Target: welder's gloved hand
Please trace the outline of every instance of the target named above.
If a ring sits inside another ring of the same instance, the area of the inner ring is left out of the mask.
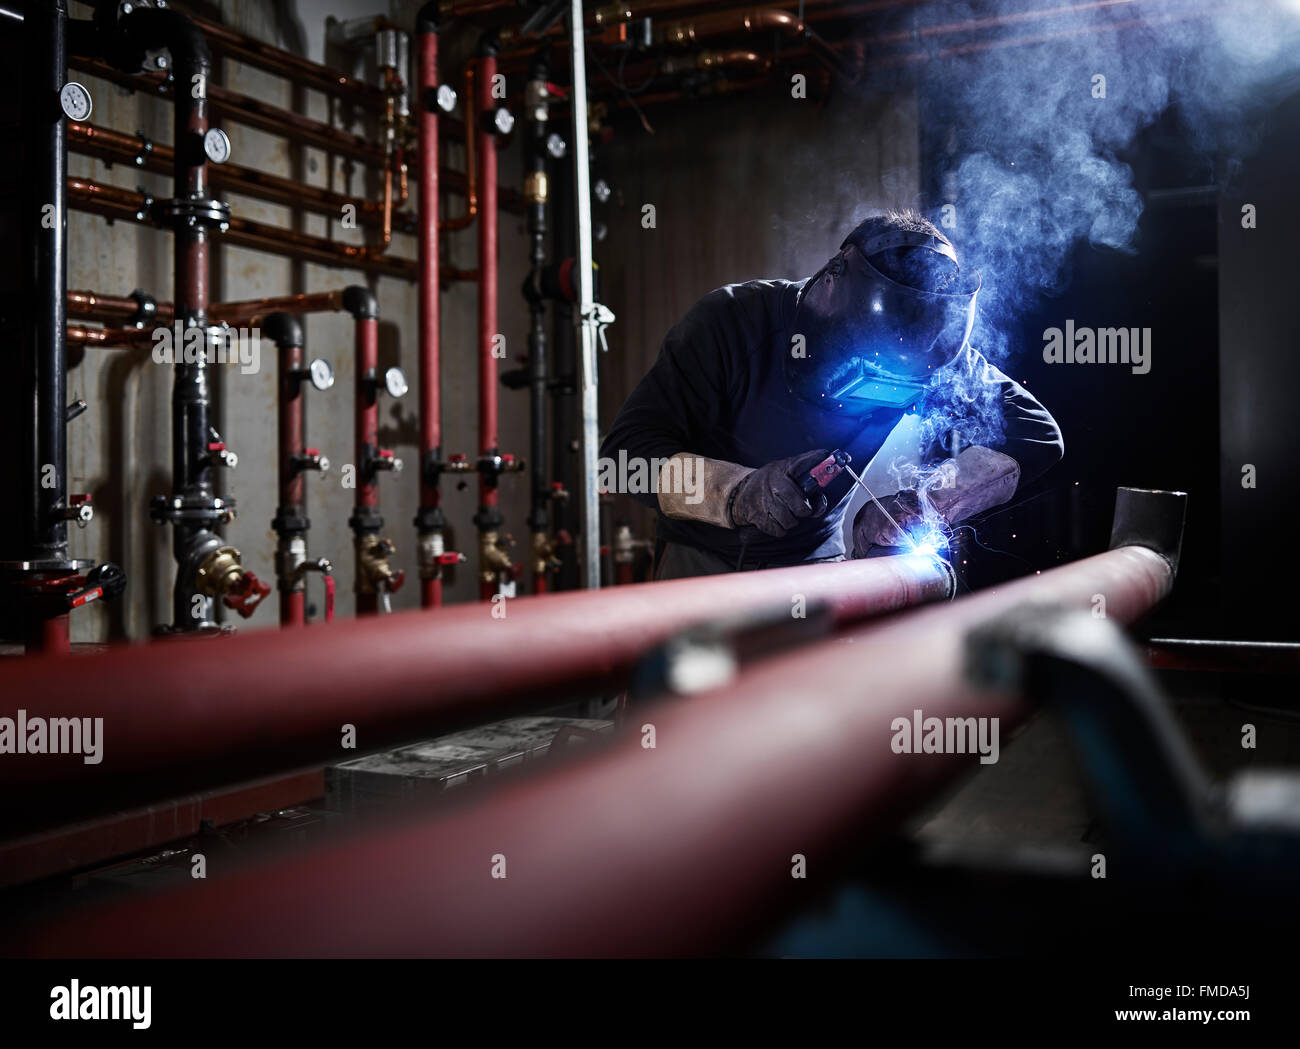
[[[939,467],[938,480],[927,489],[928,500],[947,525],[951,526],[1011,499],[1019,483],[1020,469],[1016,459],[983,446],[971,446]],[[904,546],[897,530],[884,517],[874,503],[868,502],[859,511],[854,524],[854,557],[866,557],[873,546]],[[922,520],[916,492],[902,492],[881,501],[905,531]]]
[[[866,557],[873,547],[897,547],[906,545],[899,531],[874,502],[868,501],[860,509],[855,519],[853,531],[854,541],[853,557],[857,558]],[[880,498],[880,502],[904,533],[922,520],[918,497],[915,492],[907,491]]]
[[[796,526],[799,520],[824,514],[828,508],[825,494],[819,488],[809,500],[800,489],[798,481],[831,453],[826,450],[813,450],[797,456],[774,461],[752,471],[739,481],[730,494],[728,505],[728,517],[733,527],[753,526],[773,538],[783,537]]]

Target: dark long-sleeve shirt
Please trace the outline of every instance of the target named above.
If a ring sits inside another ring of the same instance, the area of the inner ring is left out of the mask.
[[[680,451],[754,467],[814,449],[845,449],[863,469],[907,412],[918,411],[935,425],[923,457],[929,462],[955,454],[953,431],[961,438],[959,446],[982,444],[997,448],[1020,462],[1022,488],[1061,458],[1064,444],[1054,419],[1036,399],[972,349],[947,368],[938,390],[927,393],[920,404],[850,417],[829,413],[797,399],[786,389],[782,356],[790,352],[795,305],[803,281],[764,280],[726,286],[705,296],[667,333],[656,362],[628,398],[602,443],[601,456],[666,460]],[[844,474],[826,490],[831,507],[822,517],[805,519],[784,537],[750,536],[743,547],[746,565],[784,565],[844,554],[843,515],[850,501],[852,481]],[[703,548],[734,562],[741,556],[741,532],[695,521],[671,519],[659,513],[659,538]],[[990,395],[1001,402],[1001,441],[986,432],[988,419],[976,406]],[[657,495],[648,492],[633,497],[657,508]]]

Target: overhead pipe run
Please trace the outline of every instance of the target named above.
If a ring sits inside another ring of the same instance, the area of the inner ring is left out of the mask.
[[[414,739],[521,711],[535,711],[559,700],[623,688],[638,657],[680,630],[716,619],[720,608],[742,609],[792,622],[799,610],[842,625],[953,596],[953,571],[937,558],[905,556],[803,566],[518,599],[502,619],[477,602],[334,622],[310,630],[240,634],[214,646],[122,647],[82,658],[66,673],[55,659],[0,660],[0,694],[23,695],[28,718],[88,712],[85,681],[95,680],[94,710],[110,743],[105,761],[93,766],[66,755],[10,755],[0,766],[0,824],[40,822],[148,801],[157,797],[339,758],[338,726],[352,723],[363,750]]]
[[[305,506],[305,476],[310,471],[328,472],[330,461],[317,449],[305,447],[304,382],[308,382],[320,392],[334,386],[334,373],[327,362],[318,358],[305,366],[303,327],[297,316],[284,312],[272,312],[260,321],[263,333],[275,343],[278,353],[278,475],[279,501],[271,526],[278,536],[276,556],[277,588],[280,594],[280,619],[282,627],[306,625],[306,575],[310,572],[321,573],[325,589],[324,619],[328,622],[333,618],[335,588],[331,561],[324,558],[310,558],[306,550],[310,525]]]
[[[1088,610],[1102,594],[1110,621],[1130,625],[1170,593],[1176,568],[1167,551],[1130,544],[957,602],[764,661],[712,689],[639,710],[632,730],[592,755],[507,784],[470,806],[437,810],[389,827],[334,841],[232,875],[33,928],[20,951],[51,956],[662,956],[735,951],[764,931],[762,924],[808,902],[806,888],[789,874],[794,855],[825,880],[987,756],[975,746],[944,746],[941,753],[897,747],[899,721],[910,727],[918,716],[984,728],[987,738],[1005,738],[1029,712],[1016,682],[968,670],[967,636],[1014,608],[1040,603]],[[484,877],[485,858],[500,854],[519,875],[501,880]],[[349,923],[330,922],[340,898],[351,902]],[[663,584],[614,591],[630,595]]]

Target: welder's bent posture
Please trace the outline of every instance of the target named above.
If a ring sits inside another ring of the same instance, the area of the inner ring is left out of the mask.
[[[658,579],[844,558],[842,519],[853,492],[847,472],[806,499],[797,482],[832,449],[844,449],[862,470],[906,413],[918,411],[927,424],[921,467],[927,501],[948,526],[1004,502],[1061,458],[1064,443],[1053,417],[1025,389],[992,366],[969,344],[979,280],[961,271],[955,249],[937,227],[915,213],[892,213],[862,222],[823,269],[806,281],[756,281],[727,286],[704,297],[667,334],[656,362],[627,400],[602,445],[602,456],[664,462],[656,493],[637,496],[658,509]],[[892,522],[869,500],[854,519],[854,556],[867,556],[874,548],[906,546]],[[915,491],[874,494],[905,531],[922,519],[922,505]]]

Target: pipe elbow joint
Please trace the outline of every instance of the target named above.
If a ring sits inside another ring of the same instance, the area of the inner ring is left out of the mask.
[[[206,78],[211,72],[211,53],[204,33],[190,18],[171,8],[138,7],[116,21],[116,29],[131,50],[141,56],[148,50],[164,47],[170,51],[175,67],[190,74],[199,73]],[[98,4],[97,17],[116,19],[117,4],[112,2]]]
[[[361,285],[350,285],[343,290],[341,300],[343,309],[348,312],[357,320],[378,319],[379,315],[378,304],[376,296],[368,287]]]
[[[304,345],[304,333],[300,318],[293,314],[282,311],[275,311],[265,316],[261,323],[261,332],[274,342],[278,349],[299,348]]]
[[[441,0],[430,0],[417,11],[415,22],[417,34],[438,34],[440,30],[441,14]]]

